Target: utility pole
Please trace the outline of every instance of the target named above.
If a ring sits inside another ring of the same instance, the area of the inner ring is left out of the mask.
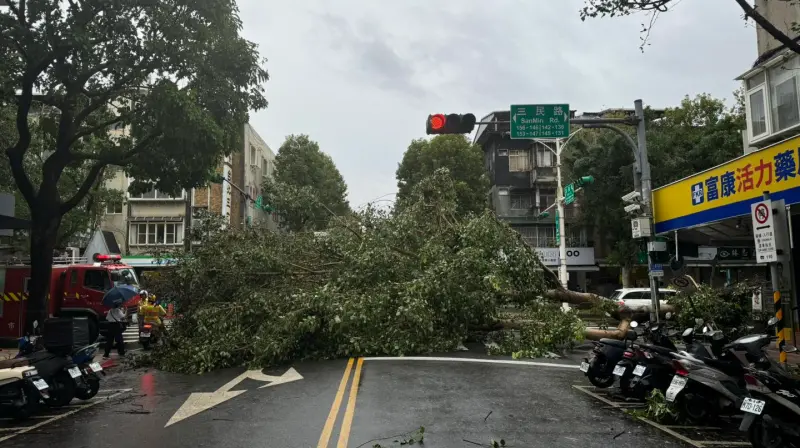
[[[569,275],[567,268],[567,253],[565,233],[564,194],[561,166],[561,139],[556,139],[556,149],[555,153],[556,157],[557,197],[556,202],[558,218],[557,229],[559,233],[559,279],[563,287],[567,289]]]
[[[651,170],[648,157],[647,149],[645,120],[642,100],[635,100],[635,114],[638,121],[637,126],[637,146],[638,160],[640,164],[641,180],[641,196],[645,214],[648,218],[648,222],[652,229],[653,224],[652,187]],[[651,322],[659,322],[659,311],[660,305],[658,297],[658,286],[656,278],[652,275],[648,275],[650,284],[651,302],[651,309],[650,318]],[[649,242],[655,242],[655,237],[654,232],[650,232]],[[649,259],[649,249],[648,251],[648,265],[652,267],[652,260]]]

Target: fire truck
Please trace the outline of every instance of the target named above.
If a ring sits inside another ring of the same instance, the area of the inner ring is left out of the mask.
[[[61,257],[54,259],[47,305],[49,315],[53,317],[88,317],[90,325],[90,336],[94,341],[106,325],[105,314],[109,308],[101,303],[105,292],[114,287],[124,284],[138,285],[136,274],[132,267],[121,262],[121,256],[94,253],[91,262],[85,258]],[[11,259],[4,262],[0,267],[0,290],[2,294],[0,302],[0,339],[20,338],[24,329],[30,278],[30,265],[20,260]],[[136,296],[123,305],[134,312],[138,307],[140,297]]]

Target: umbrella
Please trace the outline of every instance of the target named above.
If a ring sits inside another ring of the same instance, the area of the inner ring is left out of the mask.
[[[103,297],[102,301],[103,305],[113,308],[121,305],[139,294],[139,290],[137,287],[130,285],[120,285],[109,290]]]

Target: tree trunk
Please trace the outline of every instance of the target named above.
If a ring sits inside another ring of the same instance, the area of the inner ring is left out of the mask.
[[[625,288],[630,288],[631,286],[630,284],[631,270],[629,266],[622,266],[621,269],[621,275],[622,287]]]
[[[26,333],[31,333],[33,329],[33,322],[37,321],[41,325],[48,316],[47,302],[50,285],[54,252],[56,245],[61,218],[56,205],[46,207],[40,199],[35,208],[32,206],[31,215],[30,255],[31,265],[31,277],[29,281],[29,296],[26,313]]]

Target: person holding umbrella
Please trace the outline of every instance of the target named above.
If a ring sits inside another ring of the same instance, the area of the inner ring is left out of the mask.
[[[120,285],[109,290],[104,296],[102,300],[103,304],[110,308],[106,315],[106,319],[108,323],[108,330],[105,347],[104,359],[108,359],[115,342],[117,343],[117,350],[120,357],[125,356],[125,351],[123,335],[125,325],[127,322],[127,314],[123,304],[136,296],[139,292],[138,288],[131,285]]]

